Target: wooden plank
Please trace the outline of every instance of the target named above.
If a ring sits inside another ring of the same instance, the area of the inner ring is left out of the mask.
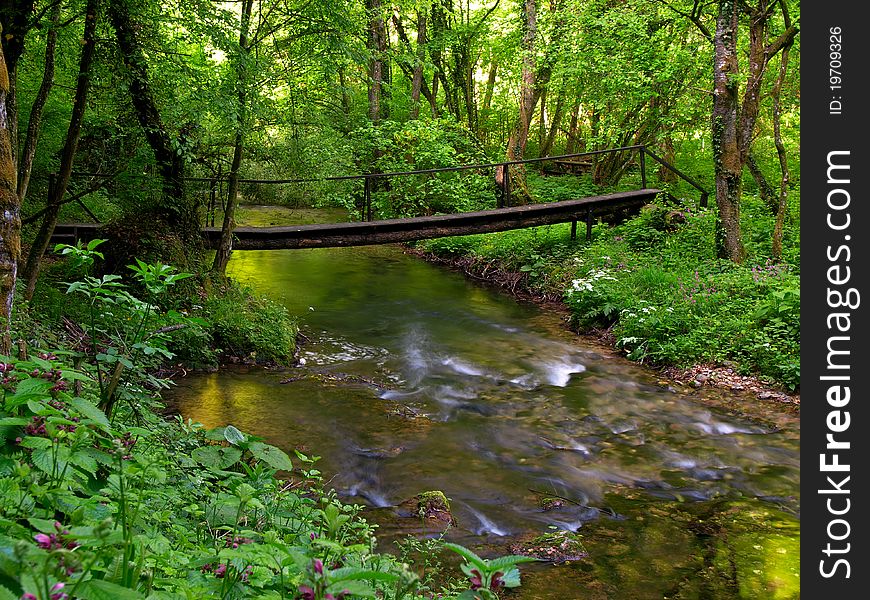
[[[234,249],[287,249],[354,246],[414,241],[424,239],[502,231],[585,219],[588,213],[599,216],[625,210],[636,210],[653,199],[661,190],[645,189],[559,202],[518,206],[465,213],[373,221],[272,227],[237,227],[235,233]],[[61,224],[56,228],[55,235],[60,236],[75,232],[84,241],[98,237],[99,224]],[[216,248],[220,238],[220,227],[205,227],[202,231],[206,248]]]

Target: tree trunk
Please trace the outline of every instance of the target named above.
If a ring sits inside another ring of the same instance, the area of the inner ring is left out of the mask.
[[[55,69],[55,53],[57,37],[57,27],[61,10],[61,3],[57,2],[52,9],[49,19],[49,29],[47,34],[42,82],[32,105],[23,149],[18,162],[18,186],[17,191],[20,201],[23,202],[27,192],[38,142],[44,108],[52,88]]]
[[[778,261],[782,258],[782,245],[784,226],[788,205],[788,195],[789,173],[786,150],[781,137],[781,95],[783,84],[787,73],[791,41],[783,49],[779,73],[772,92],[773,102],[773,115],[774,139],[780,164],[781,171],[780,190],[774,230],[772,240],[772,257]]]
[[[563,118],[564,106],[564,88],[560,90],[557,97],[556,106],[551,121],[549,131],[540,151],[540,156],[549,156],[552,150],[559,127]]]
[[[411,98],[412,102],[410,114],[412,120],[419,118],[420,106],[420,94],[423,83],[424,67],[427,39],[427,19],[426,12],[421,10],[417,14],[418,23],[417,34],[416,62],[414,67],[412,79]]]
[[[755,180],[759,190],[760,197],[764,204],[770,209],[771,213],[775,215],[777,211],[778,203],[777,195],[773,187],[768,181],[756,159],[754,154],[750,153],[747,158],[746,166]]]
[[[494,91],[495,82],[497,77],[498,63],[494,60],[490,63],[490,67],[482,106],[482,111],[485,113],[489,111],[491,107],[491,103]]]
[[[538,143],[539,149],[543,147],[546,141],[547,129],[547,103],[549,86],[543,88],[539,96],[540,98],[540,108],[538,130]]]
[[[369,105],[369,118],[375,123],[386,117],[386,108],[383,101],[385,76],[385,59],[387,44],[386,27],[383,17],[381,0],[366,0],[366,8],[369,14],[369,31],[367,44],[371,57],[369,63],[368,99]]]
[[[742,161],[737,128],[738,98],[738,67],[737,44],[738,8],[735,0],[720,0],[714,39],[714,98],[712,116],[712,141],[716,186],[716,200],[719,213],[716,236],[717,252],[720,258],[728,258],[738,263],[742,262],[745,254],[740,231],[740,210]]]
[[[660,145],[660,148],[662,152],[662,158],[668,163],[675,166],[676,158],[676,153],[672,137],[669,135],[665,135]],[[677,175],[672,171],[663,165],[659,165],[658,175],[659,180],[664,183],[675,183],[677,180]]]
[[[31,247],[26,263],[23,275],[26,282],[25,299],[32,299],[39,273],[42,258],[50,242],[71,176],[75,156],[83,122],[91,80],[91,72],[96,52],[96,32],[101,0],[88,0],[85,13],[85,24],[77,83],[72,112],[64,145],[61,155],[60,169],[57,178],[49,191],[47,210],[43,217],[40,229]]]
[[[571,114],[569,129],[567,135],[567,141],[565,151],[566,154],[571,154],[576,152],[579,147],[579,140],[578,138],[579,124],[580,102],[578,98],[574,104]]]
[[[523,22],[523,28],[522,49],[523,53],[519,112],[518,117],[514,130],[509,139],[507,151],[507,160],[517,160],[523,157],[528,137],[531,120],[534,109],[536,60],[535,55],[535,38],[537,31],[537,0],[523,0],[522,8]]]
[[[20,246],[20,202],[16,192],[17,182],[14,158],[12,150],[12,125],[10,121],[7,103],[10,90],[10,81],[7,71],[4,50],[0,46],[0,306],[0,355],[9,356],[12,350],[11,325],[18,262],[21,253]]]
[[[150,83],[147,61],[141,44],[135,33],[141,27],[133,21],[129,12],[128,0],[109,0],[109,16],[115,31],[122,58],[130,77],[130,98],[140,125],[154,155],[162,181],[162,201],[157,215],[185,242],[195,247],[200,238],[198,220],[195,207],[186,205],[184,191],[184,157],[176,152],[171,136],[162,120]]]
[[[7,1],[0,4],[0,25],[2,30],[0,38],[5,59],[6,79],[8,83],[5,101],[5,110],[11,149],[12,164],[17,172],[18,154],[18,130],[19,116],[17,95],[18,67],[19,61],[24,51],[26,35],[33,26],[33,13],[36,3],[29,1]]]
[[[237,86],[238,116],[236,124],[234,151],[228,182],[228,197],[222,227],[220,243],[213,261],[212,271],[225,278],[226,269],[232,253],[233,233],[236,224],[234,218],[239,186],[239,173],[243,155],[248,102],[247,93],[248,67],[247,63],[249,52],[248,39],[252,10],[253,0],[243,0],[239,39],[239,52],[237,68]]]

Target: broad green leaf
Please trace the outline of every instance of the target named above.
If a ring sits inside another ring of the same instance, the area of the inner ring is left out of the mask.
[[[327,587],[327,592],[335,595],[339,594],[343,591],[347,591],[352,596],[357,596],[367,598],[371,598],[375,597],[375,592],[370,586],[362,581],[354,580],[343,580],[332,584]]]
[[[224,429],[224,437],[226,441],[233,445],[237,446],[241,443],[246,442],[247,436],[238,429],[231,425],[227,425]]]
[[[24,448],[39,449],[43,449],[50,448],[52,444],[51,440],[47,438],[43,437],[28,436],[28,437],[23,438],[19,445]]]
[[[55,449],[47,448],[35,449],[31,456],[31,460],[36,467],[47,474],[56,476],[65,471],[67,468],[70,457],[70,450],[67,446],[59,445]]]
[[[190,455],[198,462],[208,468],[223,470],[235,464],[240,460],[242,453],[238,448],[232,447],[204,446],[194,450]]]
[[[74,397],[70,399],[70,404],[79,414],[92,421],[101,425],[104,429],[108,429],[110,426],[108,419],[103,411],[86,399],[78,397]]]
[[[445,543],[444,547],[460,555],[479,569],[482,574],[486,567],[486,562],[480,557],[472,551],[460,545],[453,543]]]
[[[0,420],[0,426],[23,426],[27,425],[31,420],[23,417],[6,417],[1,419]]]
[[[531,562],[538,562],[539,559],[533,557],[516,555],[509,555],[500,557],[487,561],[487,566],[490,571],[501,570],[505,570],[517,564]]]
[[[141,600],[146,597],[137,591],[133,590],[105,580],[100,580],[90,579],[79,584],[76,590],[76,597],[86,600]]]
[[[520,574],[519,570],[515,567],[513,567],[504,574],[501,579],[504,584],[506,588],[514,588],[520,586]]]
[[[273,468],[280,470],[288,471],[292,470],[292,463],[288,455],[278,448],[274,446],[260,442],[253,442],[248,448],[257,459],[261,460]]]
[[[358,580],[372,580],[390,582],[398,580],[399,576],[393,573],[356,568],[357,567],[343,567],[329,572],[329,580],[333,581]]]
[[[18,600],[20,597],[16,595],[7,588],[3,586],[0,586],[0,600]]]

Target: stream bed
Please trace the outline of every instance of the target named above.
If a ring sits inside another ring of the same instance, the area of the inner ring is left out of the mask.
[[[284,304],[300,321],[306,338],[297,367],[279,370],[237,366],[181,379],[168,398],[181,413],[210,427],[233,424],[291,452],[294,447],[322,456],[318,466],[343,500],[367,505],[366,517],[380,524],[382,550],[409,533],[421,534],[419,520],[397,517],[395,507],[423,491],[440,490],[449,498],[457,524],[448,537],[491,555],[513,551],[536,536],[555,531],[577,532],[589,556],[563,564],[523,565],[523,586],[509,596],[522,599],[651,598],[799,598],[799,417],[736,392],[677,390],[649,371],[567,331],[560,315],[522,303],[390,247],[235,252],[228,275]],[[250,207],[251,225],[268,218],[274,213]]]

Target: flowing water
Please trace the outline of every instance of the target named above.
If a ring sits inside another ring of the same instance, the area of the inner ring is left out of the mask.
[[[753,398],[678,392],[650,372],[568,333],[558,315],[524,304],[389,247],[342,249],[236,252],[230,265],[230,275],[280,302],[300,318],[307,341],[300,350],[300,366],[279,371],[243,367],[183,378],[171,396],[180,413],[211,427],[232,424],[289,450],[300,447],[323,457],[318,466],[345,499],[371,506],[370,517],[383,524],[384,540],[402,536],[421,522],[396,516],[395,506],[423,491],[440,490],[448,496],[458,525],[451,535],[469,545],[504,553],[556,528],[579,533],[590,556],[567,565],[531,567],[515,598],[798,598],[799,426],[796,418],[780,411],[765,412]]]

